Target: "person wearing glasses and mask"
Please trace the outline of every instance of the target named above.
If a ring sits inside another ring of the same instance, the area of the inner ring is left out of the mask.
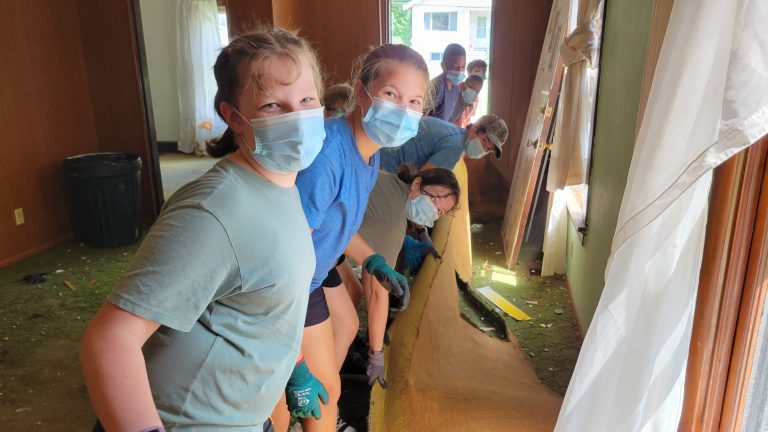
[[[387,262],[396,262],[405,236],[408,221],[431,228],[438,218],[452,211],[458,203],[460,192],[458,181],[452,171],[444,168],[430,168],[416,172],[412,164],[404,164],[399,167],[396,174],[381,171],[369,199],[363,221],[358,233],[365,242],[385,258]],[[384,360],[383,351],[384,337],[390,305],[388,291],[364,269],[361,282],[349,283],[345,280],[345,285],[355,307],[364,298],[367,311],[369,350],[377,356],[376,361],[369,363],[367,370],[370,386],[377,381],[383,387],[387,386],[384,374]],[[396,310],[403,310],[408,304],[409,299],[404,297],[397,302]],[[350,266],[346,261],[341,265]]]
[[[489,114],[479,118],[476,123],[468,125],[465,130],[455,125],[432,117],[423,117],[419,123],[419,130],[415,137],[409,140],[403,145],[397,148],[385,149],[381,150],[381,169],[391,173],[395,173],[399,165],[410,162],[420,170],[437,167],[452,169],[462,155],[472,159],[479,159],[493,152],[498,160],[502,154],[501,148],[508,137],[508,129],[505,121],[495,115]]]

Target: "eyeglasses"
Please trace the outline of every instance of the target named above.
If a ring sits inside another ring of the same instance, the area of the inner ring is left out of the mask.
[[[437,205],[441,200],[449,198],[455,196],[455,194],[450,192],[446,194],[441,195],[433,194],[428,192],[421,188],[421,193],[429,198],[438,209],[439,216],[442,216],[450,212],[446,212],[440,209]]]

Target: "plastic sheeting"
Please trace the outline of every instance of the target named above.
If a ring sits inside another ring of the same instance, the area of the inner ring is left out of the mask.
[[[606,273],[606,283],[592,323],[588,331],[556,427],[555,431],[676,431],[681,412],[685,372],[702,253],[712,169],[768,133],[768,25],[768,4],[763,0],[675,0],[644,116],[636,144]]]

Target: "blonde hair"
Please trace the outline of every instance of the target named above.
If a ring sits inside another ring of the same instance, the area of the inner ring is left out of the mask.
[[[424,111],[428,110],[431,106],[432,102],[432,94],[431,83],[429,77],[429,71],[426,63],[420,54],[408,46],[399,44],[384,44],[371,49],[366,55],[359,58],[353,67],[352,82],[358,81],[367,89],[372,83],[378,79],[383,68],[393,63],[397,63],[412,66],[422,73],[426,84],[427,85],[423,107]]]
[[[296,67],[295,81],[301,76],[302,58],[308,63],[311,69],[319,97],[323,96],[323,81],[320,66],[315,53],[307,41],[300,37],[297,32],[276,28],[262,27],[234,38],[219,54],[213,68],[218,88],[214,100],[215,110],[223,120],[220,104],[224,101],[238,109],[237,98],[249,85],[253,85],[253,92],[269,93],[272,82],[264,79],[260,72],[260,68],[265,61],[276,56],[280,56],[290,59]],[[222,136],[206,145],[207,153],[214,157],[221,157],[234,151],[238,146],[234,132],[228,127]],[[240,69],[243,64],[249,65],[249,79],[245,82],[241,82]]]

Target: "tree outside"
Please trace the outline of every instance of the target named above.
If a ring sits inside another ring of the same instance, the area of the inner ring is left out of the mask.
[[[403,5],[409,2],[407,0],[392,0],[390,3],[390,8],[392,43],[404,44],[409,46],[411,45],[412,25],[412,13],[411,9],[407,10],[403,10]]]

